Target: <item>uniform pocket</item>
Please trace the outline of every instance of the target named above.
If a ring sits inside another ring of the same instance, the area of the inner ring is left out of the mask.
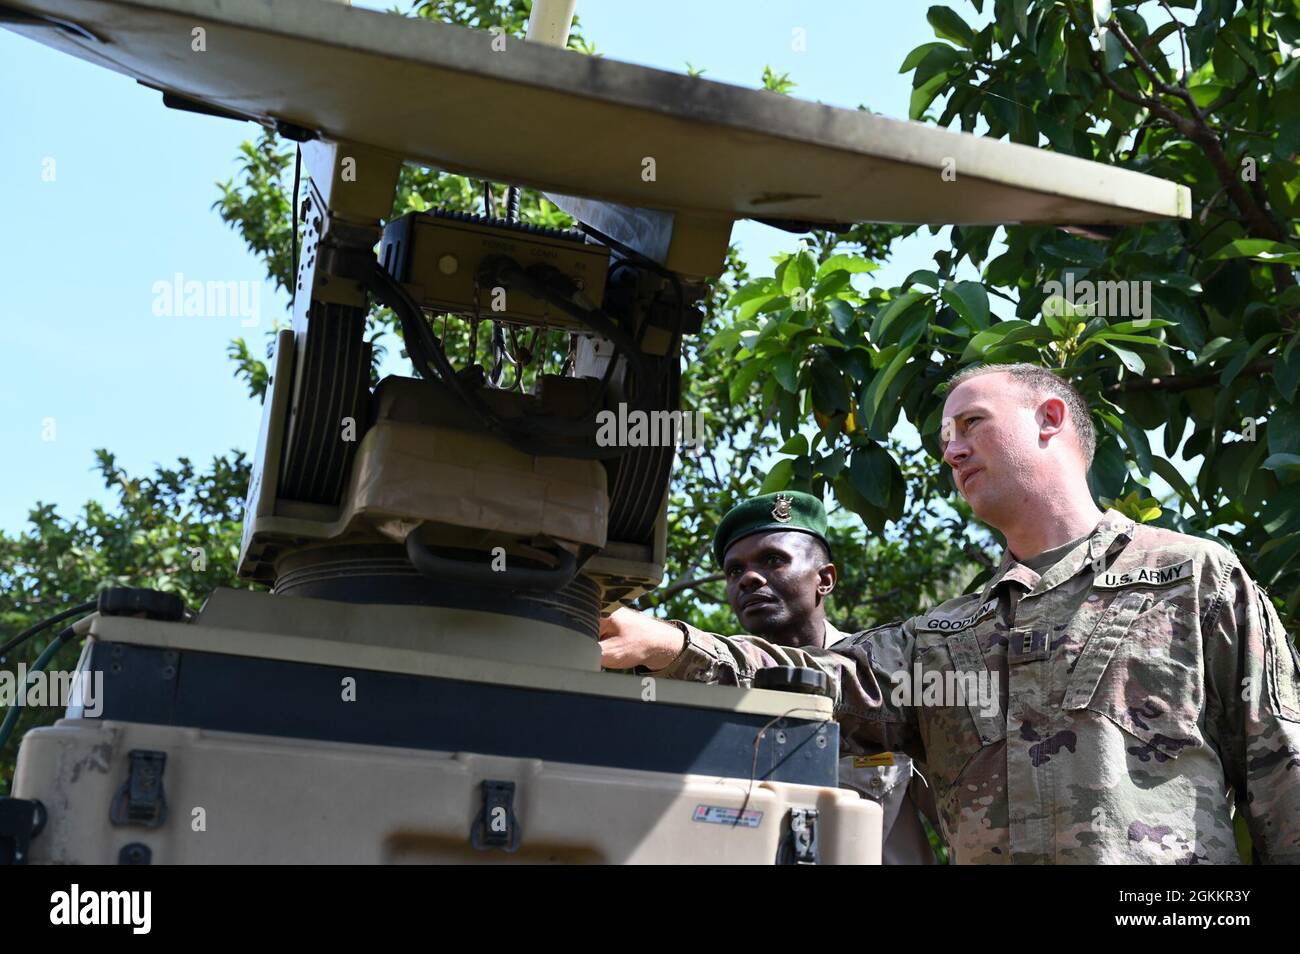
[[[1195,619],[1171,602],[1159,601],[1148,592],[1128,592],[1116,598],[1097,624],[1075,664],[1062,702],[1065,710],[1087,710],[1105,716],[1139,741],[1127,750],[1141,761],[1166,761],[1204,743],[1197,724],[1205,695],[1199,661],[1199,639]]]
[[[926,752],[926,759],[941,789],[954,784],[972,758],[985,749],[1006,738],[1006,722],[1000,704],[997,688],[974,633],[965,633],[946,637],[929,645],[920,662],[923,668],[912,690]],[[982,686],[984,699],[980,699]]]
[[[1279,620],[1268,596],[1262,589],[1257,587],[1257,595],[1264,618],[1265,632],[1266,675],[1268,688],[1279,716],[1287,721],[1300,722],[1300,650]]]
[[[957,677],[955,681],[963,698],[953,700],[960,705],[964,699],[966,709],[976,730],[981,745],[988,745],[1004,739],[1006,734],[1006,719],[1000,705],[999,687],[994,673],[988,669],[978,638],[972,633],[951,636],[947,640],[947,646]]]

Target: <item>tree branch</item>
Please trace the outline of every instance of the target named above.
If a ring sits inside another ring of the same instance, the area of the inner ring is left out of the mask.
[[[1180,39],[1182,62],[1182,72],[1180,78],[1180,85],[1183,89],[1187,89],[1188,64],[1189,58],[1184,25],[1176,17],[1166,0],[1159,0],[1160,4],[1177,28]]]
[[[722,581],[725,575],[721,573],[714,573],[702,577],[686,579],[680,579],[656,593],[660,604],[666,601],[679,593],[711,583]]]
[[[1157,91],[1184,100],[1194,117],[1190,120],[1171,110],[1167,111],[1178,120],[1176,127],[1193,141],[1202,146],[1221,183],[1258,236],[1281,242],[1286,241],[1285,233],[1267,210],[1244,188],[1240,179],[1229,163],[1221,141],[1187,89],[1171,87],[1163,81],[1126,34],[1116,19],[1112,17],[1108,25],[1120,42],[1148,76]],[[1094,54],[1094,69],[1098,65]]]
[[[1189,90],[1184,86],[1170,86],[1160,76],[1158,71],[1154,68],[1128,36],[1116,17],[1112,16],[1107,23],[1107,28],[1111,30],[1124,48],[1149,78],[1153,86],[1158,92],[1184,101],[1190,110],[1194,119],[1202,125],[1206,124],[1205,117],[1201,112]]]
[[[1088,46],[1091,65],[1106,87],[1126,101],[1143,106],[1203,149],[1221,185],[1245,219],[1248,231],[1252,236],[1286,243],[1290,237],[1269,211],[1262,188],[1256,183],[1253,192],[1247,190],[1228,160],[1220,137],[1210,125],[1187,89],[1170,87],[1135,46],[1114,16],[1106,24],[1138,66],[1148,75],[1156,91],[1183,100],[1191,110],[1194,118],[1184,116],[1156,98],[1132,93],[1119,86],[1106,71],[1097,51]],[[1296,285],[1296,278],[1286,266],[1276,265],[1271,270],[1276,288],[1282,289]],[[1071,3],[1068,8],[1077,25],[1085,34],[1089,32],[1075,5]],[[1292,328],[1300,324],[1300,312],[1292,312],[1286,318]]]
[[[1192,375],[1181,375],[1166,377],[1134,377],[1109,385],[1106,389],[1106,393],[1110,394],[1155,391],[1177,393],[1215,385],[1221,379],[1222,369],[1215,369]],[[1263,374],[1271,371],[1276,361],[1272,356],[1254,361],[1242,369],[1238,376]]]

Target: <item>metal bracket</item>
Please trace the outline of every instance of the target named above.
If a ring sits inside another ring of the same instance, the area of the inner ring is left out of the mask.
[[[31,840],[40,834],[47,822],[47,812],[40,800],[0,797],[0,866],[26,864]]]
[[[470,843],[477,850],[496,848],[512,853],[518,849],[520,841],[520,830],[513,808],[515,783],[506,781],[484,780],[482,784],[482,807],[471,828]]]
[[[146,750],[133,750],[129,753],[130,765],[128,777],[113,799],[110,811],[110,821],[117,826],[134,825],[150,828],[162,827],[167,817],[167,808],[163,780],[163,775],[166,763],[166,753]]]
[[[819,863],[819,848],[817,832],[818,809],[790,808],[788,820],[789,829],[778,850],[777,865],[815,865]]]

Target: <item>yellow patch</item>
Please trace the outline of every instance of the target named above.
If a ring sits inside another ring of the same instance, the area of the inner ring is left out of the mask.
[[[855,768],[863,768],[887,766],[892,766],[896,763],[892,751],[869,756],[855,756],[853,760],[853,764]]]

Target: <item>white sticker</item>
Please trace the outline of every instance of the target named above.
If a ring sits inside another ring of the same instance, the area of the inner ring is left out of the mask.
[[[698,822],[733,825],[743,827],[758,828],[763,815],[763,811],[746,810],[742,815],[738,809],[721,806],[711,806],[700,804],[695,808],[692,820]]]

